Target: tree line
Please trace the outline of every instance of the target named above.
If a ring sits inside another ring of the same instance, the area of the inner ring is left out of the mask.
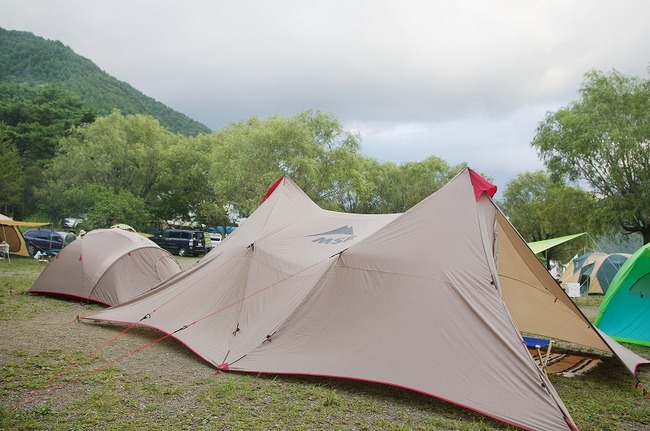
[[[0,205],[19,218],[42,219],[58,222],[69,216],[83,216],[85,229],[103,227],[115,222],[126,222],[142,230],[162,220],[191,220],[204,224],[224,226],[234,224],[233,213],[245,217],[256,208],[267,187],[280,176],[288,175],[318,204],[325,208],[342,211],[373,213],[404,211],[451,179],[464,166],[452,166],[437,157],[401,165],[379,162],[361,155],[359,135],[344,130],[334,115],[317,111],[307,111],[288,118],[274,117],[264,120],[255,117],[243,122],[233,123],[216,132],[191,137],[171,132],[150,115],[125,115],[117,110],[106,116],[97,116],[88,105],[57,83],[34,86],[5,84],[0,87],[0,122],[0,155],[7,169],[3,171]]]
[[[393,213],[405,211],[453,178],[465,165],[451,165],[434,155],[422,161],[399,164],[379,161],[360,154],[360,135],[345,130],[332,114],[310,110],[288,117],[254,118],[230,124],[219,131],[190,136],[173,133],[149,115],[125,114],[117,110],[101,117],[84,101],[57,83],[34,86],[6,83],[0,86],[0,208],[21,219],[59,221],[68,216],[83,216],[85,229],[104,227],[118,221],[145,231],[163,220],[183,219],[214,226],[234,225],[234,214],[245,217],[258,207],[267,187],[283,174],[292,178],[319,206],[332,210],[363,213]],[[650,81],[613,71],[608,73],[594,71],[586,74],[580,92],[580,99],[541,120],[533,143],[548,170],[521,174],[506,185],[500,206],[527,241],[534,241],[584,231],[596,236],[617,231],[641,235],[645,244],[650,240]]]

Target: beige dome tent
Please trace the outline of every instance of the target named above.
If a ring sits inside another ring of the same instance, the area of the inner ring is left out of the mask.
[[[321,210],[287,177],[276,183],[259,208],[215,249],[187,271],[137,298],[85,318],[146,325],[171,335],[219,369],[259,373],[317,375],[375,382],[406,388],[445,400],[524,429],[543,431],[576,429],[574,422],[545,373],[537,365],[524,344],[520,331],[571,341],[619,355],[628,369],[646,361],[599,333],[561,289],[485,192],[495,192],[495,187],[467,168],[447,185],[405,213],[397,215],[358,215]]]
[[[5,242],[9,247],[9,253],[29,257],[29,252],[21,232],[20,232],[19,227],[36,227],[48,225],[50,223],[36,222],[28,222],[16,221],[9,217],[3,214],[0,214],[0,242]]]
[[[110,226],[110,228],[117,229],[121,229],[132,232],[138,232],[133,227],[127,224],[126,224],[121,223]]]
[[[89,232],[62,249],[43,271],[29,290],[30,293],[50,294],[82,299],[109,305],[119,304],[147,291],[181,271],[179,264],[170,253],[141,235],[120,229],[97,229]]]

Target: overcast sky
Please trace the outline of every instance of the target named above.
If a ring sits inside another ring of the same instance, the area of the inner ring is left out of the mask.
[[[0,28],[28,31],[47,39],[60,41],[118,79],[215,130],[250,117],[290,116],[311,108],[333,113],[347,130],[360,132],[364,154],[382,161],[407,162],[437,156],[452,164],[463,162],[493,178],[501,192],[516,174],[544,168],[530,143],[543,116],[575,101],[585,73],[594,69],[608,72],[614,69],[628,75],[647,77],[650,64],[650,0],[421,0],[345,0],[259,0],[255,1],[159,0],[0,0]]]

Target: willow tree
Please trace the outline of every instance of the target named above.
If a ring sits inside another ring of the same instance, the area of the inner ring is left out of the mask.
[[[211,184],[217,197],[216,206],[233,208],[233,212],[245,216],[257,208],[268,187],[281,176],[289,176],[320,206],[332,209],[341,209],[340,197],[345,194],[341,191],[349,186],[350,174],[356,170],[359,162],[359,137],[354,133],[345,131],[336,119],[331,114],[315,111],[307,111],[291,117],[275,116],[265,120],[254,117],[246,121],[231,124],[215,133],[197,138],[201,145],[211,147]]]
[[[93,228],[108,224],[115,218],[128,217],[132,220],[115,220],[142,228],[146,218],[159,219],[184,218],[193,212],[193,204],[205,198],[204,194],[207,189],[207,157],[186,137],[172,133],[163,127],[152,117],[141,115],[124,115],[116,111],[107,116],[98,118],[94,123],[75,128],[69,135],[59,143],[59,149],[47,172],[47,182],[39,190],[41,201],[53,220],[72,215],[86,215],[89,220],[93,220]],[[141,209],[146,208],[148,215]],[[129,210],[137,207],[138,211]]]
[[[617,224],[627,233],[638,233],[642,235],[644,244],[650,242],[650,80],[625,75],[615,70],[609,73],[593,71],[586,74],[579,92],[580,98],[566,107],[547,115],[544,121],[539,124],[532,144],[552,174],[570,179],[584,182],[600,199],[601,216],[613,224]]]
[[[382,212],[389,212],[393,213],[404,212],[422,200],[442,187],[466,167],[466,164],[450,165],[445,161],[435,156],[431,156],[421,161],[403,163],[388,171],[381,184],[381,197],[383,204]]]
[[[570,186],[553,179],[544,171],[537,171],[518,175],[506,185],[500,205],[505,214],[527,242],[539,241],[584,232],[597,236],[602,231],[602,224],[597,211],[596,199],[592,194],[582,189]],[[550,249],[546,255],[548,260],[566,261],[578,251],[574,243],[569,243]]]

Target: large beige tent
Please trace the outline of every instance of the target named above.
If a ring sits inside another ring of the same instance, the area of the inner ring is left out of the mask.
[[[19,227],[35,227],[48,225],[50,223],[16,221],[9,217],[3,214],[0,214],[0,242],[6,242],[9,246],[9,253],[24,256],[29,256],[29,252],[21,232],[20,232]]]
[[[120,229],[98,229],[87,233],[63,248],[42,272],[29,290],[30,293],[50,294],[82,299],[109,305],[114,305],[131,299],[138,295],[151,289],[160,283],[179,273],[181,269],[178,263],[171,254],[141,235]]]
[[[259,208],[219,246],[193,267],[138,298],[87,317],[92,320],[104,320],[145,325],[170,334],[219,369],[259,373],[317,375],[377,382],[406,388],[439,398],[528,430],[577,429],[564,404],[523,343],[520,331],[571,341],[609,352],[615,350],[630,370],[645,360],[598,333],[554,280],[491,200],[495,187],[467,168],[440,190],[402,215],[354,215],[321,210],[288,178],[281,179]]]

